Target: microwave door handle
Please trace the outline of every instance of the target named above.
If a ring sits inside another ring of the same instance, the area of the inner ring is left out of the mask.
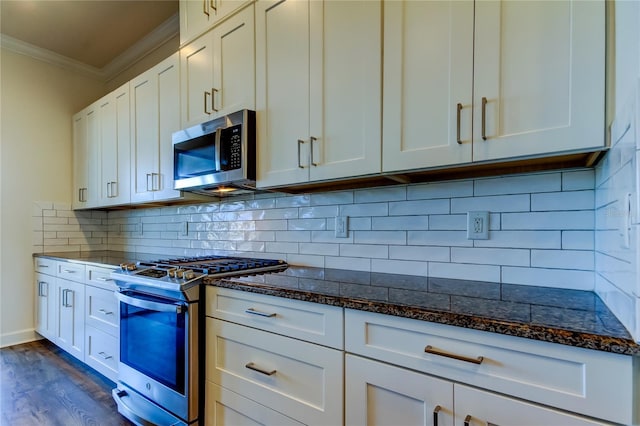
[[[119,301],[134,306],[144,309],[147,309],[160,312],[168,312],[183,313],[183,306],[172,304],[168,304],[156,302],[140,299],[123,294],[119,292],[115,294]]]
[[[221,171],[221,163],[220,159],[221,151],[221,131],[222,127],[221,127],[216,130],[214,139],[215,141],[215,171],[217,172]]]

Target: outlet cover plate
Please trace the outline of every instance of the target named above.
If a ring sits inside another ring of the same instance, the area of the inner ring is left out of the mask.
[[[485,239],[485,240],[489,238],[489,211],[469,211],[467,214],[467,239]]]

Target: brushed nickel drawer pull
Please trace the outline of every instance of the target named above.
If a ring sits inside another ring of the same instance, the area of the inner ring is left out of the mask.
[[[458,360],[475,364],[482,364],[484,357],[479,355],[477,358],[473,358],[455,354],[442,351],[434,348],[430,345],[425,347],[424,352],[436,355],[450,358]]]
[[[103,351],[98,353],[102,358],[106,360],[109,359],[113,358],[112,356],[107,354]]]
[[[270,376],[274,375],[276,372],[276,370],[267,371],[255,366],[254,362],[250,362],[245,365],[246,369],[247,368],[265,375]]]
[[[265,317],[275,317],[276,315],[276,313],[267,313],[258,311],[253,308],[247,308],[249,309],[245,310],[245,313],[249,314],[254,315]]]
[[[438,426],[438,414],[440,411],[442,407],[439,405],[438,405],[434,408],[433,415],[433,424],[434,426]]]
[[[106,311],[105,309],[101,308],[102,309],[97,310],[104,315],[113,315],[113,312],[111,311]]]

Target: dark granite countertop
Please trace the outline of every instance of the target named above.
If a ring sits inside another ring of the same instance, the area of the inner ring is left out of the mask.
[[[428,277],[290,266],[285,272],[230,279],[205,278],[205,283],[221,287],[409,318],[567,345],[627,355],[640,354],[640,347],[631,337],[624,327],[594,292],[534,286],[529,286]],[[109,267],[125,262],[148,261],[163,257],[156,254],[134,253],[110,251],[33,254],[37,256]]]
[[[625,328],[594,292],[553,288],[426,277],[290,266],[285,272],[230,279],[205,278],[205,283],[222,287],[391,315],[567,345],[627,355],[640,354],[640,345],[634,342]]]

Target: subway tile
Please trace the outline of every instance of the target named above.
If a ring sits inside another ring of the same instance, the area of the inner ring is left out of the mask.
[[[306,194],[302,194],[304,195],[289,196],[276,199],[276,208],[301,207],[306,207],[310,205],[310,195]]]
[[[275,233],[276,241],[283,242],[311,242],[311,235],[310,231],[276,231]]]
[[[570,191],[550,193],[531,194],[531,211],[556,211],[561,210],[565,211],[578,210],[593,210],[594,206],[594,191],[590,190],[584,191]]]
[[[407,189],[407,199],[410,200],[429,199],[442,198],[465,197],[473,195],[473,180],[466,180],[464,181],[444,182],[409,185]]]
[[[387,203],[367,203],[363,204],[359,204],[343,205],[339,207],[339,214],[342,216],[366,217],[371,216],[387,216],[389,212],[389,208]]]
[[[502,267],[502,283],[539,286],[592,291],[594,290],[594,276],[593,271],[585,271],[538,268],[510,267]]]
[[[407,231],[407,244],[420,246],[420,245],[443,246],[473,246],[473,240],[467,240],[466,231]]]
[[[339,238],[335,237],[335,232],[332,230],[328,231],[311,231],[311,241],[315,243],[331,243],[340,244],[344,243],[353,242],[354,238],[353,236],[355,232],[350,230],[347,238]]]
[[[448,278],[479,281],[500,282],[500,266],[488,265],[461,264],[451,263],[429,262],[428,275],[431,277]]]
[[[324,260],[324,256],[311,255],[295,254],[288,254],[287,258],[287,262],[294,265],[323,268],[325,264]]]
[[[283,253],[299,253],[298,242],[266,242],[266,249],[268,252]]]
[[[261,220],[255,222],[255,231],[268,231],[287,230],[288,226],[288,221],[283,219],[281,220]]]
[[[393,202],[389,203],[389,215],[392,216],[417,215],[447,214],[450,212],[450,208],[449,199],[438,199],[434,200],[422,200],[399,202]]]
[[[244,239],[247,241],[263,241],[267,242],[271,241],[275,241],[275,231],[249,231],[244,233]]]
[[[43,214],[43,210],[52,210],[53,208],[53,202],[38,201],[37,202],[33,202],[32,207],[32,215],[41,217]]]
[[[367,203],[376,202],[393,201],[406,200],[406,186],[402,185],[403,186],[396,186],[373,188],[358,190],[354,191],[354,203]]]
[[[539,174],[532,174],[513,176],[509,176],[493,178],[479,179],[474,182],[474,196],[496,195],[517,194],[521,194],[541,192],[552,192],[561,190],[561,173],[543,173]]]
[[[462,230],[466,231],[467,221],[467,214],[456,214],[454,215],[429,215],[429,230]]]
[[[238,241],[236,244],[236,250],[246,252],[246,251],[257,252],[264,252],[266,249],[266,243],[261,241]]]
[[[408,275],[427,276],[428,272],[428,263],[426,262],[399,260],[375,259],[371,259],[371,271],[374,272]]]
[[[375,231],[380,230],[429,230],[429,221],[428,216],[398,216],[394,217],[372,217],[371,229]]]
[[[245,210],[256,210],[271,209],[276,207],[276,198],[264,198],[260,199],[249,200],[245,201]]]
[[[522,266],[530,266],[530,251],[525,249],[512,249],[490,248],[479,248],[477,247],[471,248],[451,247],[451,263],[467,263],[493,265]]]
[[[491,231],[488,240],[474,240],[474,247],[480,247],[520,248],[526,248],[557,249],[561,249],[561,231],[547,231],[526,230],[522,231]]]
[[[327,223],[325,219],[320,218],[316,219],[294,219],[288,220],[288,230],[326,230],[326,225]]]
[[[594,271],[594,253],[590,250],[531,250],[531,267],[569,269]]]
[[[321,243],[299,243],[299,250],[300,254],[320,255],[327,256],[340,256],[340,251],[339,244]]]
[[[569,212],[563,211],[557,212],[542,212],[520,213],[506,213],[502,214],[502,230],[590,230],[594,228],[594,211],[573,211]]]
[[[483,196],[460,198],[455,198],[451,200],[451,213],[465,213],[469,211],[509,212],[521,212],[530,210],[530,198],[529,194],[522,194],[520,195]]]
[[[53,209],[58,211],[63,210],[70,211],[71,209],[71,205],[70,203],[58,202],[54,202],[53,205]]]
[[[264,219],[293,219],[298,218],[298,208],[278,208],[274,209],[264,210]],[[246,213],[248,212],[243,212]]]
[[[339,215],[339,206],[315,206],[313,207],[303,207],[299,209],[299,218],[321,218],[334,217]]]
[[[353,231],[354,237],[354,243],[363,244],[407,244],[407,235],[405,231]]]
[[[450,262],[450,247],[428,246],[392,246],[394,245],[388,247],[389,253],[389,259],[423,261],[427,261]]]
[[[311,206],[331,205],[344,204],[352,204],[354,200],[354,195],[353,191],[337,191],[333,192],[311,194],[310,202]]]
[[[53,217],[51,216],[47,216],[43,217],[43,223],[45,226],[50,225],[67,225],[68,223],[68,218]]]
[[[562,172],[562,191],[588,190],[593,190],[595,186],[595,173],[593,169],[583,170],[567,172]]]
[[[389,248],[387,245],[365,244],[339,244],[339,256],[352,257],[377,258],[389,258]]]
[[[325,256],[325,268],[342,269],[346,270],[361,271],[371,271],[371,259],[364,258],[344,257],[339,257]]]

